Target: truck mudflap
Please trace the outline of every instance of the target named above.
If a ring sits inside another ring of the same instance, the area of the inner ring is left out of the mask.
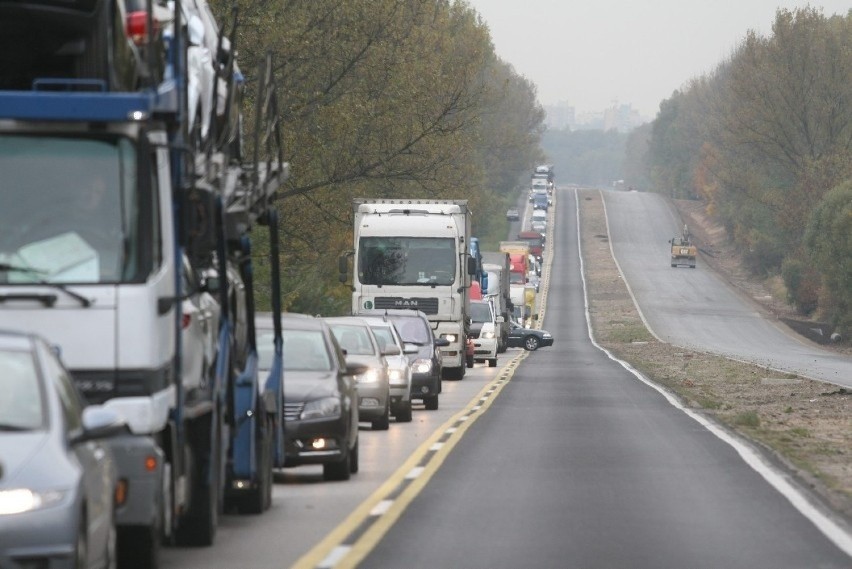
[[[235,380],[234,403],[235,431],[233,435],[232,446],[231,478],[228,490],[241,490],[245,484],[249,484],[257,478],[258,469],[257,458],[255,450],[255,434],[259,428],[257,412],[258,408],[258,391],[257,381],[258,377],[256,352],[251,352],[248,357],[245,369]]]
[[[163,480],[163,473],[166,463],[165,454],[152,437],[127,434],[109,439],[108,443],[113,453],[119,475],[119,490],[117,494],[123,501],[116,504],[116,526],[159,526],[161,515],[161,501],[164,495]]]

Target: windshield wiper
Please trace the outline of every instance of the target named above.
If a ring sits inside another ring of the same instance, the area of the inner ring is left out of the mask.
[[[0,432],[19,432],[32,430],[32,428],[18,425],[4,424],[0,424]]]
[[[71,297],[79,301],[82,306],[86,308],[90,307],[92,303],[91,300],[80,294],[66,288],[63,284],[46,281],[42,279],[38,279],[31,283],[21,283],[24,284],[37,284],[57,289],[62,291]],[[0,263],[0,271],[11,272],[21,272],[36,275],[42,275],[46,272],[30,267],[5,263]],[[0,297],[0,301],[24,298],[23,296],[15,295],[4,295]],[[26,298],[33,298],[31,295]],[[52,306],[52,302],[49,304]]]

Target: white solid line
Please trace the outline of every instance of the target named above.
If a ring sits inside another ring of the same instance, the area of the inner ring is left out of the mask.
[[[638,379],[663,395],[671,405],[682,411],[720,439],[731,446],[750,467],[760,475],[831,541],[846,554],[852,556],[852,537],[841,525],[810,502],[806,495],[790,482],[784,472],[776,468],[740,438],[727,432],[705,417],[687,408],[667,389],[649,380],[628,363],[617,358],[605,348],[597,343],[592,332],[587,286],[582,256],[581,233],[579,211],[579,196],[575,194],[578,242],[580,261],[580,273],[582,278],[588,334],[593,345],[602,351],[612,360],[618,363]]]

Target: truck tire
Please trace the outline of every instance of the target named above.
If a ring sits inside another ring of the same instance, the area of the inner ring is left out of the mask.
[[[272,470],[272,459],[273,451],[272,424],[271,419],[267,419],[265,427],[255,442],[256,452],[258,459],[258,481],[256,486],[252,488],[242,497],[240,510],[250,514],[259,515],[271,506]]]
[[[424,396],[423,400],[426,410],[438,410],[439,406],[439,399],[438,395],[434,395],[430,396]]]
[[[159,527],[154,526],[125,526],[117,528],[117,556],[118,566],[124,569],[158,569],[160,562],[160,554],[161,540]]]
[[[179,521],[176,531],[176,540],[179,545],[198,546],[210,546],[214,542],[218,524],[219,500],[219,488],[220,484],[218,463],[220,443],[214,440],[215,449],[208,449],[210,438],[205,428],[201,428],[190,434],[191,443],[187,451],[187,461],[191,487],[189,509]],[[204,475],[205,470],[210,470],[210,477]],[[207,455],[200,461],[199,455]]]

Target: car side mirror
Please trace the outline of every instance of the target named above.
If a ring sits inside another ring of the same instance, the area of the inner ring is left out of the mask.
[[[73,438],[71,444],[77,444],[94,440],[108,438],[129,432],[128,426],[123,416],[113,409],[99,405],[91,405],[83,409],[82,416],[82,423],[83,429],[82,433]]]
[[[442,338],[436,338],[434,341],[434,346],[437,347],[446,347],[450,345],[450,343],[446,338],[440,337]]]
[[[399,355],[402,353],[400,349],[397,345],[392,344],[388,344],[382,348],[381,353],[384,356],[394,356]]]
[[[369,370],[369,366],[364,364],[358,363],[351,363],[347,362],[345,371],[346,375],[350,376],[354,376],[363,374]]]

